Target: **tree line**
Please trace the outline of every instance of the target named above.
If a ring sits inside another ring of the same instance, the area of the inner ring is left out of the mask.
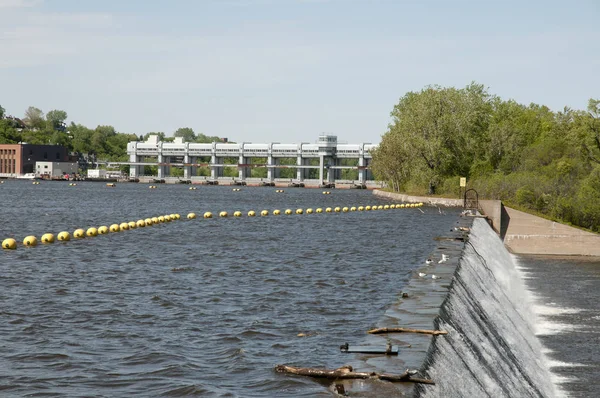
[[[0,105],[0,144],[8,144],[23,143],[43,145],[63,145],[71,152],[86,156],[94,160],[113,161],[128,161],[126,150],[129,141],[146,140],[150,134],[157,134],[162,141],[169,142],[173,141],[175,137],[183,137],[185,141],[205,143],[219,141],[220,137],[196,134],[192,128],[186,127],[177,129],[172,136],[168,137],[164,132],[152,132],[139,136],[135,134],[117,132],[113,126],[107,125],[100,125],[93,129],[72,122],[67,126],[67,112],[60,110],[52,110],[45,113],[37,107],[29,106],[22,117],[16,117],[7,114],[4,108]]]
[[[454,196],[459,195],[459,177],[466,177],[470,188],[476,189],[480,198],[502,200],[511,206],[600,232],[600,100],[590,99],[586,110],[576,110],[568,108],[555,112],[545,106],[535,104],[525,105],[490,94],[482,84],[473,83],[463,88],[428,86],[418,92],[410,92],[402,96],[391,112],[392,120],[378,147],[373,153],[372,169],[378,178],[387,181],[390,189],[409,193]]]

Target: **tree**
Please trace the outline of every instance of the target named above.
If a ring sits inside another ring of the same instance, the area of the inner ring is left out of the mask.
[[[67,112],[60,110],[50,110],[46,115],[46,125],[49,130],[64,130],[64,124],[67,118]]]
[[[0,104],[0,119],[3,119],[5,115],[5,110]]]
[[[10,120],[6,119],[0,119],[0,144],[11,144],[18,143],[20,139],[20,136],[17,130],[12,125]]]
[[[23,120],[27,127],[31,129],[43,129],[46,124],[43,112],[38,108],[31,106],[25,111],[25,115]]]
[[[482,85],[473,83],[464,89],[444,88],[437,86],[430,86],[417,93],[411,92],[402,97],[391,113],[393,120],[388,132],[382,138],[382,144],[388,147],[385,152],[393,157],[394,151],[402,156],[411,155],[410,172],[411,178],[422,184],[428,184],[430,194],[435,193],[436,187],[447,177],[455,175],[467,176],[474,160],[482,156],[482,148],[492,108],[492,98]],[[390,176],[396,172],[384,169],[395,163],[390,160],[379,162],[379,174]],[[390,143],[384,142],[390,139]]]
[[[175,132],[173,137],[182,137],[184,142],[194,142],[196,138],[196,136],[192,128],[186,127],[182,128],[178,128]]]

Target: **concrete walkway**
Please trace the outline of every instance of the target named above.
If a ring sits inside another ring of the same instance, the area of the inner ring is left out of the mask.
[[[541,218],[533,215],[504,206],[501,201],[493,200],[479,200],[479,211],[487,216],[491,226],[499,234],[508,250],[512,253],[517,254],[546,255],[582,256],[600,256],[600,235]],[[403,202],[421,202],[433,206],[439,206],[462,207],[464,202],[460,199],[450,199],[407,195],[376,190],[372,192],[377,196]]]

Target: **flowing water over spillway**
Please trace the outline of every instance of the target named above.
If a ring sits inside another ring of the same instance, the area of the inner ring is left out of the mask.
[[[536,317],[532,310],[533,301],[513,260],[498,237],[482,219],[475,219],[468,241],[447,298],[442,306],[438,320],[438,328],[449,331],[449,335],[436,338],[431,346],[426,365],[427,372],[436,382],[435,386],[419,388],[419,397],[448,397],[461,396],[484,397],[552,397],[557,395],[542,344],[536,336]]]

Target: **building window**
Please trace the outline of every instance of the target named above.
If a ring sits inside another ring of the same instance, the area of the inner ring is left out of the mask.
[[[48,165],[44,165],[44,168],[47,169],[48,167]]]
[[[44,159],[48,159],[48,155],[47,152],[44,152]]]
[[[31,148],[29,151],[29,155],[33,155],[33,151]]]
[[[58,151],[56,154],[56,159],[59,160],[60,158],[60,154]]]

